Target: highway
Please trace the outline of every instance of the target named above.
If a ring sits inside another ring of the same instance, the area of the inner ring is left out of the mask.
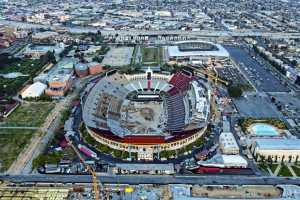
[[[248,30],[242,30],[244,31],[238,30],[234,31],[210,30],[191,31],[179,30],[138,30],[134,29],[124,30],[107,30],[101,29],[94,27],[89,27],[77,26],[75,27],[57,26],[38,24],[34,24],[26,22],[22,22],[6,20],[0,20],[0,24],[4,24],[20,28],[29,29],[36,29],[41,28],[48,29],[63,28],[70,32],[77,33],[81,33],[94,32],[101,31],[101,34],[105,36],[110,35],[115,36],[117,33],[120,37],[125,36],[167,36],[178,35],[182,36],[217,37],[228,37],[235,36],[240,37],[259,36],[273,38],[300,38],[300,32],[295,33],[281,32],[267,32]]]
[[[102,183],[113,184],[133,184],[131,185],[140,184],[189,184],[212,185],[276,185],[280,184],[284,185],[289,184],[296,185],[300,185],[300,178],[285,178],[281,177],[261,176],[260,177],[254,176],[232,176],[228,175],[224,176],[185,176],[181,175],[173,176],[163,175],[165,176],[155,175],[101,175],[97,177]],[[13,175],[7,176],[3,175],[5,176],[0,176],[0,180],[4,180],[12,182],[16,184],[20,184],[45,183],[53,184],[58,183],[64,184],[71,183],[92,183],[92,177],[88,175]]]

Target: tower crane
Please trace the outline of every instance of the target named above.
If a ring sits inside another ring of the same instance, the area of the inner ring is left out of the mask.
[[[189,64],[185,66],[191,69],[195,72],[196,72],[196,74],[206,75],[207,76],[213,80],[217,83],[218,82],[220,82],[226,85],[226,86],[229,85],[229,82],[221,79],[218,77],[218,73],[216,76],[211,74],[208,72],[195,67],[195,66]]]
[[[92,176],[93,191],[95,196],[95,200],[100,200],[100,191],[103,191],[108,190],[109,192],[109,189],[105,189],[101,181],[98,181],[96,171],[93,167],[87,164],[86,163],[84,159],[78,150],[74,145],[70,139],[69,142],[69,143],[75,152],[78,157],[79,157],[80,161],[81,162],[82,162],[87,170]],[[131,187],[129,186],[125,186],[127,187],[117,189],[120,191],[124,191],[126,193],[131,193],[135,190]],[[100,185],[100,189],[99,187]]]
[[[100,191],[98,185],[100,185],[102,186],[102,184],[99,180],[99,184],[98,183],[97,177],[95,169],[91,166],[85,163],[84,160],[85,162],[84,158],[83,158],[78,150],[70,140],[70,144],[73,149],[78,157],[79,157],[80,161],[81,162],[82,162],[87,170],[92,176],[93,187],[93,191],[95,196],[95,200],[100,200],[100,193],[99,193]]]

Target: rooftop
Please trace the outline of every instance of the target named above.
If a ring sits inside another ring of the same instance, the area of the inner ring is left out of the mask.
[[[161,170],[173,172],[174,171],[174,167],[173,164],[169,163],[165,164],[153,164],[147,163],[149,164],[138,163],[132,164],[122,163],[118,163],[117,162],[116,167],[123,169],[121,170],[133,170],[150,171]]]
[[[168,46],[167,48],[169,56],[174,57],[179,56],[183,57],[188,56],[208,56],[225,57],[229,57],[229,54],[225,48],[218,44],[214,44],[209,42],[195,41],[189,41],[189,43],[207,43],[213,45],[217,48],[217,50],[213,49],[214,50],[205,50],[207,49],[202,50],[196,49],[192,51],[180,51],[179,46]],[[183,42],[179,42],[176,44],[181,45],[183,44]]]
[[[265,150],[300,150],[300,139],[289,139],[273,138],[275,139],[269,138],[265,138],[263,139],[256,139],[255,141],[257,148]]]

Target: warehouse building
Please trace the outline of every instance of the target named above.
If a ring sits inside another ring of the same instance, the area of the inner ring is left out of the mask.
[[[255,139],[252,144],[251,147],[251,151],[253,154],[257,159],[258,160],[262,160],[264,157],[266,160],[271,159],[275,162],[295,162],[299,160],[300,154],[300,139],[281,139],[275,138],[277,139],[269,138],[264,138],[262,139]]]
[[[28,87],[23,91],[21,92],[21,96],[23,99],[28,98],[35,98],[39,97],[43,94],[44,94],[45,91],[47,87],[47,85],[40,82],[36,82],[34,83]]]

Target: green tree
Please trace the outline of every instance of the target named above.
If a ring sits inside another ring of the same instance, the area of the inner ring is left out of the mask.
[[[242,87],[236,86],[229,86],[228,88],[228,92],[230,96],[231,97],[236,98],[242,96],[243,92],[241,88]]]

